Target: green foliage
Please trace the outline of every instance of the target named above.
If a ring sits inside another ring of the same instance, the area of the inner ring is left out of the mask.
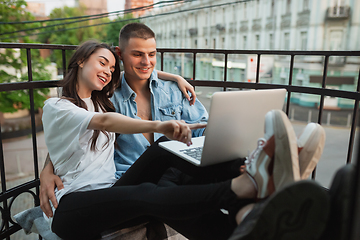
[[[127,14],[123,17],[118,17],[117,19],[113,20],[111,24],[106,25],[105,32],[106,30],[106,37],[103,41],[109,44],[111,44],[115,46],[118,46],[118,42],[119,32],[122,27],[127,24],[131,22],[139,22],[139,20],[126,20],[128,19],[132,19],[133,17],[133,15],[131,14]]]
[[[35,20],[34,16],[30,13],[26,11],[25,6],[26,8],[26,2],[23,0],[2,0],[0,3],[0,22],[19,22],[24,21]],[[0,24],[0,42],[17,42],[20,40],[16,37],[19,35],[24,35],[34,33],[30,31],[25,31],[12,34],[3,34],[8,32],[12,32],[28,28],[40,27],[42,25],[39,23],[30,23],[24,24],[21,23],[17,24]],[[31,42],[29,37],[23,37],[22,40],[24,42]]]
[[[0,83],[7,83],[24,81],[28,81],[26,49],[3,49],[0,52]],[[22,0],[6,0],[0,2],[0,22],[18,22],[22,21],[35,20],[33,16],[25,10],[26,2]],[[17,90],[19,91],[4,92],[0,92],[0,112],[14,112],[20,109],[30,109],[28,90]],[[31,50],[33,81],[46,80],[50,79],[50,73],[46,70],[46,66],[50,63],[49,60],[43,60],[40,56],[39,50]],[[26,24],[22,24],[0,24],[0,33],[12,32],[22,30],[26,28],[31,28],[40,26],[39,23]],[[11,35],[0,35],[0,41],[7,42],[19,42],[30,43],[34,41],[30,37],[15,38],[15,36],[31,34],[31,32],[22,31]],[[49,91],[48,89],[34,89],[34,96],[35,108],[42,107],[47,95]],[[14,38],[12,39],[1,39],[1,37],[8,38],[9,36]]]
[[[76,19],[48,22],[47,25],[58,25],[42,30],[42,31],[47,33],[39,35],[38,40],[44,43],[58,44],[73,45],[78,45],[83,42],[90,39],[104,39],[106,35],[105,31],[103,31],[104,26],[103,25],[91,27],[87,27],[85,26],[99,24],[109,22],[108,18],[100,18],[97,19],[82,21],[84,19]],[[86,15],[84,6],[76,7],[68,7],[66,6],[62,8],[57,8],[53,9],[49,16],[50,19],[65,18],[73,17],[82,16]],[[52,61],[56,62],[58,69],[62,69],[62,52],[59,50],[55,50],[52,55]],[[67,62],[73,53],[72,51],[66,51],[66,58]],[[74,22],[69,24],[64,24],[64,23]]]

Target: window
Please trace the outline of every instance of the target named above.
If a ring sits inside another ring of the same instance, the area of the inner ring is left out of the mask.
[[[231,49],[236,49],[236,41],[235,38],[236,40],[235,36],[232,36],[231,39]]]
[[[233,14],[232,14],[233,16],[232,19],[233,17],[232,21],[235,22],[236,22],[236,11],[235,6],[232,6],[232,10]]]
[[[270,16],[274,16],[275,14],[275,0],[271,0],[271,7]]]
[[[243,36],[243,49],[247,49],[247,36]]]
[[[224,49],[225,49],[225,37],[223,37],[222,40],[221,48]]]
[[[309,0],[303,0],[303,11],[308,10],[309,10]]]
[[[208,39],[205,39],[205,47],[208,47]]]
[[[226,21],[226,11],[224,7],[222,10],[223,19],[223,23],[227,22]]]
[[[243,19],[246,20],[247,18],[247,14],[246,16],[247,12],[247,5],[245,1],[244,6]]]
[[[337,7],[344,6],[345,2],[344,0],[333,0],[333,6],[339,6]]]
[[[291,11],[291,0],[286,0],[286,12],[288,15]]]
[[[301,50],[305,51],[306,49],[307,51],[307,32],[301,32],[300,35],[300,44],[301,44],[300,46]]]
[[[274,46],[273,47],[274,43],[273,34],[271,34],[273,33],[269,34],[269,49],[272,50]]]
[[[213,42],[213,47],[215,50],[216,46],[216,39],[214,37]]]
[[[194,48],[195,48],[199,47],[197,45],[197,40],[194,40]]]
[[[330,51],[343,50],[342,47],[342,41],[343,31],[341,30],[334,30],[330,31]]]
[[[234,78],[234,69],[229,69],[227,78],[229,78],[226,80],[232,81],[236,80]]]
[[[288,33],[284,33],[284,48],[285,50],[289,50],[290,48],[290,34]]]
[[[260,35],[255,35],[255,49],[260,49]]]
[[[216,15],[216,10],[214,10],[212,15],[211,20],[212,25],[215,25]]]
[[[259,5],[259,0],[256,0],[255,5],[255,10],[256,12],[255,15],[257,19],[259,16],[259,7],[260,3]]]

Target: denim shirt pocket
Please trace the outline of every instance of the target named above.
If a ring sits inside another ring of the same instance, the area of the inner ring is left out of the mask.
[[[181,118],[181,106],[179,105],[174,105],[176,106],[163,107],[159,107],[159,110],[162,114],[161,119],[162,121],[167,120],[180,120]]]

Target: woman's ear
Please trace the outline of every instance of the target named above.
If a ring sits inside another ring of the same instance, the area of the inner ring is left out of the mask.
[[[83,60],[81,60],[77,62],[79,67],[82,68],[83,68]]]

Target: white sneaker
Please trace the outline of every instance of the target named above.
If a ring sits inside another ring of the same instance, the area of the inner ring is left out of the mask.
[[[304,129],[299,137],[297,142],[298,146],[299,158],[300,173],[301,179],[307,179],[315,168],[320,159],[322,154],[325,142],[325,132],[322,126],[316,123],[309,123]]]
[[[265,133],[264,138],[259,139],[257,149],[252,152],[246,162],[246,170],[248,174],[254,182],[258,192],[257,198],[261,199],[270,195],[275,191],[284,186],[300,179],[297,142],[296,136],[292,126],[288,118],[284,112],[280,110],[272,110],[265,115]]]

